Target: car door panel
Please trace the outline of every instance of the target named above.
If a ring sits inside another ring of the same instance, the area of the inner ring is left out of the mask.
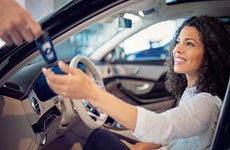
[[[165,87],[161,87],[157,84],[163,84],[162,82],[160,83],[154,83],[154,82],[150,80],[146,80],[146,81],[140,78],[134,78],[117,76],[115,77],[105,78],[104,80],[105,86],[107,91],[125,101],[133,105],[143,106],[144,107],[157,112],[161,112],[171,108],[175,106],[176,101],[175,100],[171,95],[171,94],[167,92],[164,88]],[[136,90],[137,87],[138,89],[140,84],[148,85],[152,85],[152,87],[148,89],[144,90],[140,92],[140,90]],[[129,84],[125,87],[122,85],[127,85],[125,84]]]
[[[131,62],[127,64],[119,63],[101,64],[95,63],[101,72],[103,77],[106,89],[111,93],[125,101],[131,104],[136,105],[143,106],[146,108],[159,112],[164,111],[173,107],[175,107],[176,102],[172,95],[166,91],[164,83],[167,69],[165,65],[161,65],[158,63],[154,64],[153,61],[148,61],[148,63],[139,62],[139,63],[135,62]]]

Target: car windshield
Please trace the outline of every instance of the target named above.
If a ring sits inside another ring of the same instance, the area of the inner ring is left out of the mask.
[[[139,53],[141,53],[141,60],[143,57],[142,52],[149,56],[144,59],[165,59],[167,56],[167,52],[170,44],[173,38],[173,36],[177,28],[181,23],[184,19],[167,20],[152,25],[148,22],[147,25],[143,24],[143,18],[129,14],[126,14],[122,17],[117,15],[111,16],[93,24],[89,26],[80,32],[73,35],[67,38],[54,46],[57,54],[58,59],[67,59],[71,58],[76,55],[82,55],[90,57],[95,60],[98,59],[103,59],[98,57],[97,57],[96,53],[103,53],[105,55],[114,49],[115,50],[122,49],[122,52],[124,52],[126,58],[125,59],[129,61],[134,59],[139,60]],[[41,56],[36,59],[32,61],[34,62],[41,61]],[[153,54],[148,54],[144,51],[148,51],[152,53],[152,51],[158,51],[152,55]],[[120,57],[116,60],[122,60],[124,58]],[[106,47],[107,50],[102,49]],[[115,47],[111,47],[112,44]]]
[[[177,28],[181,23],[183,19],[166,20],[161,22],[157,22],[152,20],[147,19],[141,15],[134,15],[130,13],[125,13],[121,14],[115,14],[111,16],[105,18],[87,27],[83,30],[71,36],[56,44],[55,47],[58,59],[70,59],[74,56],[79,54],[83,55],[88,56],[92,59],[96,60],[100,60],[112,51],[115,50],[115,53],[119,53],[119,57],[112,58],[118,60],[125,60],[130,61],[134,60],[159,59],[164,59],[168,57],[167,52],[170,44],[172,40],[174,34]],[[72,0],[61,0],[49,1],[50,5],[46,5],[48,1],[43,1],[39,2],[34,0],[30,1],[26,0],[17,0],[21,5],[27,9],[36,20],[40,20],[53,12],[61,7]],[[37,62],[44,61],[40,54],[39,56],[30,62],[29,64]],[[103,56],[98,57],[97,53],[102,53]],[[43,8],[42,14],[39,8]]]
[[[98,47],[107,42],[117,34],[123,30],[124,29],[117,27],[118,18],[116,18],[112,20],[106,20],[98,22],[90,26],[84,30],[72,36],[67,39],[56,45],[56,49],[57,53],[61,59],[71,57],[74,55],[79,54],[83,55],[88,56],[93,53],[94,50]],[[63,49],[67,49],[66,48],[70,49],[69,54],[63,51]]]

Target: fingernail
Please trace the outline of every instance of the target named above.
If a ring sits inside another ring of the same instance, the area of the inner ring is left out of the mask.
[[[43,74],[46,70],[46,68],[44,66],[42,69]]]

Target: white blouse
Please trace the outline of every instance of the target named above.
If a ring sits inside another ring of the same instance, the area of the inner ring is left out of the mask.
[[[161,113],[156,113],[143,108],[137,106],[138,112],[136,126],[133,135],[137,137],[140,141],[157,143],[164,145],[159,149],[182,150],[202,150],[210,148],[218,116],[222,102],[218,97],[204,92],[196,94],[195,86],[192,88],[186,88],[181,98],[179,105],[176,107]]]

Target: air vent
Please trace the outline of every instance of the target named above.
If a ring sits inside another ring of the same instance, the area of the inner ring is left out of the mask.
[[[11,89],[17,90],[20,91],[20,87],[17,85],[16,84],[7,82],[7,83],[4,84],[4,87]]]
[[[40,107],[38,101],[35,97],[32,97],[31,99],[31,103],[33,108],[38,115],[40,115],[41,112]]]

